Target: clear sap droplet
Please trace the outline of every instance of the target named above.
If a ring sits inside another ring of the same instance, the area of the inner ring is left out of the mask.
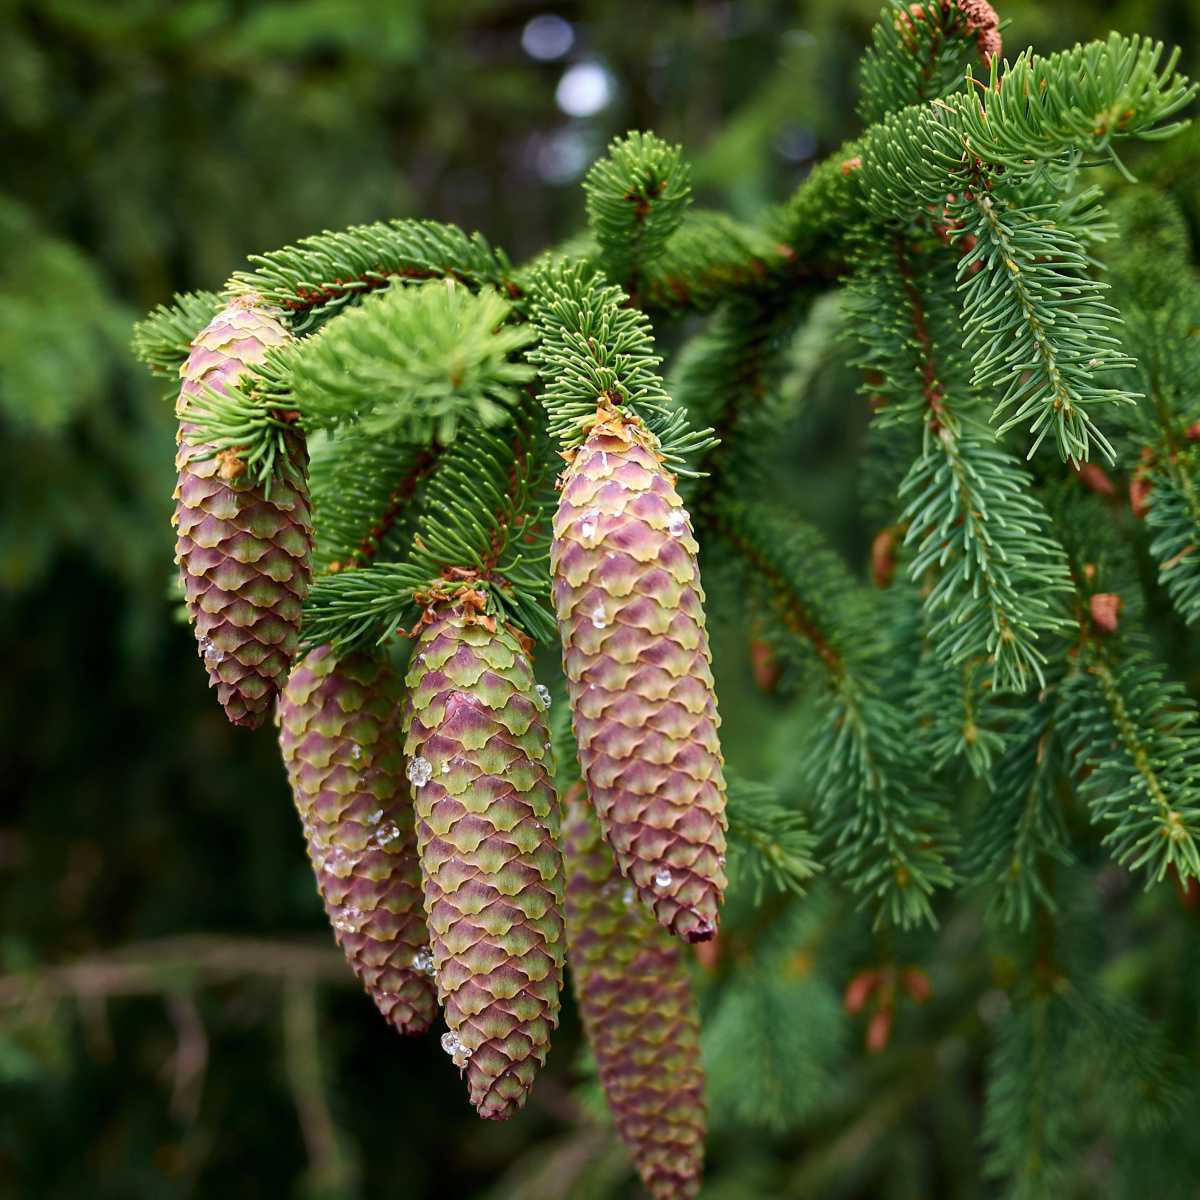
[[[601,451],[599,456],[600,458],[601,466],[604,471],[608,471],[609,467],[608,455],[606,451]]]
[[[673,880],[672,872],[666,867],[661,867],[654,876],[654,884],[659,888],[666,888],[670,886]]]
[[[351,905],[342,910],[333,923],[336,930],[343,932],[356,932],[360,929],[364,916],[363,911]]]
[[[626,907],[632,907],[635,902],[635,891],[632,885],[627,885],[623,895],[623,901]]]
[[[726,865],[726,856],[722,854],[717,858],[718,867],[723,869]]]
[[[336,847],[323,859],[323,869],[338,878],[343,879],[348,877],[353,873],[356,857],[341,847]]]
[[[206,662],[214,665],[223,661],[226,656],[224,652],[219,648],[207,637],[204,637],[199,640],[199,647]]]
[[[687,532],[688,526],[688,514],[683,510],[674,510],[670,515],[668,522],[668,531],[672,537],[681,537]]]
[[[465,1047],[457,1034],[452,1031],[442,1034],[441,1043],[442,1049],[450,1056],[455,1066],[462,1068],[470,1057],[471,1051]]]
[[[366,816],[365,821],[370,825],[375,825],[379,823],[383,816],[383,810],[380,808]]]
[[[410,964],[412,971],[431,976],[435,975],[435,966],[432,952],[429,947],[422,947],[414,952]]]
[[[550,709],[552,698],[550,690],[544,685],[539,683],[535,685],[534,691],[542,709],[545,710]]]
[[[400,829],[394,821],[388,821],[381,825],[374,835],[373,842],[376,847],[381,848],[385,847],[396,841],[400,836]]]
[[[595,508],[584,513],[579,526],[580,535],[585,545],[590,547],[595,544],[596,536],[598,527],[599,513]]]
[[[441,774],[444,775],[449,774],[451,770],[450,762],[448,760],[442,763],[441,770]]]
[[[408,780],[413,787],[419,789],[429,782],[432,775],[432,766],[428,759],[419,756],[410,760],[406,772]]]
[[[597,603],[591,614],[591,623],[595,629],[603,629],[607,627],[608,621],[602,604]]]
[[[351,752],[351,757],[356,761],[362,760],[363,752],[361,745],[355,744]]]

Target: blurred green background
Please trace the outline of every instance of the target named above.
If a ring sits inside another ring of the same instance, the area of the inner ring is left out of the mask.
[[[0,700],[0,1197],[538,1197],[636,1194],[623,1161],[576,1107],[579,1031],[571,1010],[527,1111],[505,1126],[478,1122],[434,1040],[397,1040],[354,986],[326,930],[270,729],[252,735],[230,728],[207,691],[189,631],[173,623],[164,588],[171,564],[172,407],[128,353],[131,321],[178,290],[217,287],[248,255],[330,226],[417,214],[480,229],[517,259],[571,232],[582,218],[580,176],[612,135],[639,126],[686,145],[701,200],[749,216],[788,193],[820,157],[854,131],[855,67],[879,0],[534,4],[493,0],[40,0],[0,0],[0,619],[4,649]],[[1194,70],[1200,41],[1197,0],[1133,0],[1112,4],[1008,0],[1006,46],[1050,49],[1115,28],[1177,42]],[[846,437],[835,427],[808,431],[803,505],[855,554],[862,551]],[[730,760],[752,767],[774,752],[759,736],[743,636],[725,630],[718,662]],[[948,1154],[944,1195],[979,1194],[951,1177],[957,1160],[974,1181],[970,1147]],[[747,1149],[716,1138],[711,1157],[718,1188],[723,1160]],[[810,1148],[799,1137],[774,1148],[802,1163]],[[852,400],[854,379],[835,370],[836,402]]]

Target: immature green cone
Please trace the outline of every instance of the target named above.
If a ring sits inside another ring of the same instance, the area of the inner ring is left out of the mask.
[[[551,566],[576,738],[588,792],[620,867],[663,926],[694,943],[714,937],[725,883],[725,789],[714,688],[697,560],[698,547],[672,481],[641,427],[607,406],[565,473],[554,523]]]
[[[195,424],[188,419],[192,405],[213,390],[221,394],[272,347],[284,343],[290,335],[254,297],[240,297],[229,304],[195,339],[180,372],[183,381],[176,411],[179,421],[174,523],[177,532],[176,551],[188,611],[209,677],[231,722],[255,729],[270,712],[297,650],[301,606],[307,593],[312,535],[309,499],[303,484],[279,478],[273,480],[268,499],[263,488],[245,481],[245,466],[230,452],[204,457],[209,453]],[[308,460],[301,435],[289,436],[289,450],[296,477],[301,480]]]
[[[355,973],[386,1019],[401,1033],[422,1033],[430,1027],[438,1011],[422,903],[412,804],[403,776],[402,721],[403,684],[385,660],[358,653],[337,659],[328,645],[309,652],[291,673],[280,699],[278,711],[281,747],[318,886],[337,939]]]
[[[627,1146],[647,1191],[657,1200],[683,1200],[697,1195],[702,1170],[706,1119],[697,1009],[680,944],[661,929],[633,896],[631,886],[621,876],[581,784],[567,793],[562,838],[567,876],[565,904],[569,966],[580,1012],[618,1133]]]
[[[538,1067],[544,1062],[558,1017],[563,955],[562,862],[552,829],[557,818],[549,739],[529,657],[512,631],[458,607],[445,606],[426,625],[415,648],[407,679],[411,703],[406,748],[416,816],[425,905],[439,993],[448,1029],[442,1044],[458,1067],[465,1069],[471,1103],[484,1118],[505,1119],[521,1108]]]

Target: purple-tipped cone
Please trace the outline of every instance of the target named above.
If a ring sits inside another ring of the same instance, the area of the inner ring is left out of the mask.
[[[173,520],[177,532],[176,551],[188,611],[209,677],[231,722],[253,728],[263,723],[284,683],[297,648],[301,608],[308,589],[312,534],[309,499],[303,486],[283,478],[274,479],[268,498],[260,486],[248,484],[235,455],[211,456],[188,412],[212,390],[223,393],[252,365],[263,360],[269,348],[283,344],[291,335],[253,297],[243,297],[230,303],[195,339],[180,372],[183,381],[177,407],[177,482]],[[301,479],[308,459],[300,434],[288,434],[287,449]]]
[[[587,790],[621,870],[664,927],[694,943],[714,937],[725,883],[725,790],[714,687],[694,536],[671,479],[640,427],[612,411],[596,427],[565,472],[554,527],[551,569],[576,737]]]

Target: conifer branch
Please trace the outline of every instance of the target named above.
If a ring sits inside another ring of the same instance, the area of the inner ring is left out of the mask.
[[[529,327],[507,324],[512,307],[489,289],[474,294],[448,280],[373,294],[313,335],[272,350],[258,367],[225,395],[210,394],[194,406],[194,422],[213,452],[234,449],[259,480],[268,480],[280,459],[281,437],[295,423],[310,433],[355,428],[367,436],[393,438],[415,444],[448,444],[464,422],[492,426],[509,421],[523,385],[533,377],[533,369],[515,358],[535,337]]]
[[[159,305],[133,327],[132,346],[135,356],[148,367],[152,374],[178,382],[179,369],[189,353],[193,339],[212,320],[224,302],[224,298],[215,292],[201,291],[176,294],[171,303]]]
[[[1088,802],[1094,822],[1108,828],[1103,840],[1118,864],[1145,872],[1147,886],[1161,882],[1172,868],[1183,878],[1200,878],[1200,722],[1196,706],[1179,685],[1165,681],[1163,669],[1139,646],[1113,648],[1091,635],[1081,653],[1080,669],[1066,680],[1064,738],[1074,761],[1079,794]]]
[[[455,226],[420,220],[393,220],[310,236],[277,251],[249,258],[255,269],[236,273],[229,284],[234,291],[252,293],[290,313],[294,333],[307,333],[367,293],[388,287],[392,282],[452,278],[472,287],[492,286],[511,296],[510,267],[502,253],[492,248],[479,232],[468,236]]]
[[[754,888],[755,904],[760,903],[764,886],[769,883],[779,890],[803,894],[806,885],[821,868],[815,858],[816,840],[801,812],[783,805],[773,788],[731,776],[728,780],[727,803],[728,833],[733,859],[732,870],[747,877]]]
[[[912,578],[933,577],[924,605],[931,619],[930,636],[948,663],[964,667],[973,660],[989,660],[994,689],[1021,691],[1041,675],[1046,660],[1045,639],[1070,626],[1060,600],[1071,591],[1065,556],[1053,538],[1047,513],[1031,493],[1029,477],[977,419],[979,400],[970,383],[953,307],[944,298],[952,287],[945,256],[920,245],[911,249],[897,236],[887,245],[869,244],[858,249],[850,301],[862,350],[856,364],[867,369],[868,386],[878,406],[876,420],[886,427],[922,422],[923,446],[899,488],[899,524],[906,528],[905,544],[916,548],[907,567]]]
[[[683,220],[691,201],[690,170],[679,146],[671,146],[652,134],[633,131],[611,142],[606,155],[595,162],[583,182],[589,226],[599,249],[599,264],[610,279],[627,290],[637,303],[643,272],[662,254],[667,242]]]
[[[953,876],[948,864],[956,838],[935,786],[912,752],[912,742],[892,704],[880,694],[869,667],[858,658],[871,643],[871,617],[865,613],[859,623],[845,624],[856,609],[853,585],[814,532],[771,520],[761,513],[748,520],[726,512],[713,528],[740,560],[744,602],[748,611],[769,612],[792,642],[787,648],[794,657],[812,653],[820,667],[817,716],[803,754],[803,778],[816,797],[824,837],[834,842],[829,867],[876,911],[876,923],[906,927],[934,920],[930,899],[935,888],[950,886]],[[846,657],[849,645],[857,647],[854,661]],[[835,605],[841,608],[840,620],[832,615]]]
[[[1060,601],[1072,591],[1064,554],[1044,531],[1047,516],[1030,491],[1031,481],[1005,452],[991,444],[986,435],[946,414],[938,429],[927,431],[925,450],[899,488],[906,503],[900,521],[907,526],[906,543],[916,547],[908,569],[915,580],[934,570],[937,580],[926,598],[926,610],[935,618],[929,634],[948,661],[961,665],[982,657],[991,663],[994,688],[1023,692],[1032,678],[1043,684],[1044,638],[1070,626]]]
[[[1200,477],[1200,453],[1193,446],[1170,453],[1149,471],[1150,493],[1146,522],[1152,536],[1150,551],[1158,565],[1159,582],[1166,588],[1177,611],[1186,623],[1193,624],[1200,620]]]
[[[948,95],[963,86],[969,61],[977,52],[985,67],[1002,52],[997,13],[985,0],[937,0],[913,6],[904,0],[889,0],[872,30],[872,43],[864,53],[858,111],[866,125],[902,108]]]
[[[582,265],[555,264],[546,266],[532,284],[532,317],[541,341],[527,356],[539,366],[544,385],[541,398],[547,412],[549,433],[569,450],[581,443],[595,417],[597,406],[603,399],[638,416],[658,440],[660,452],[675,472],[687,473],[686,458],[710,445],[709,431],[691,431],[686,411],[671,403],[657,370],[662,358],[656,354],[648,320],[642,313],[625,305],[626,296],[619,287],[605,285],[599,277]]]
[[[667,240],[660,254],[646,265],[635,300],[642,308],[672,311],[708,311],[726,297],[759,293],[786,282],[803,283],[811,266],[799,261],[793,250],[768,231],[735,220],[725,214],[707,211],[691,211],[685,216],[678,230]]]
[[[978,817],[967,844],[975,848],[964,868],[967,877],[987,890],[989,919],[1027,929],[1039,908],[1053,914],[1058,907],[1046,880],[1044,867],[1048,863],[1068,864],[1072,861],[1062,817],[1059,786],[1066,773],[1059,733],[1061,694],[1058,679],[1040,693],[1034,706],[1020,716],[1007,748],[991,777],[988,797],[980,806]]]
[[[1118,388],[1103,388],[1092,382],[1098,374],[1129,367],[1132,361],[1122,353],[1112,331],[1117,311],[1101,301],[1104,286],[1088,276],[1088,259],[1075,233],[1060,223],[1056,206],[1016,207],[996,192],[976,195],[950,206],[976,241],[959,262],[967,348],[974,350],[975,384],[982,389],[1004,387],[992,417],[999,433],[1026,422],[1034,438],[1029,457],[1051,433],[1061,457],[1077,465],[1087,460],[1093,442],[1112,463],[1116,452],[1094,421],[1092,411],[1098,404],[1132,404],[1136,398]]]
[[[382,642],[416,623],[429,600],[471,592],[484,617],[511,622],[536,641],[552,639],[558,631],[549,611],[548,547],[549,525],[547,513],[553,499],[548,446],[536,423],[531,399],[519,410],[514,428],[504,430],[468,429],[440,456],[422,486],[421,506],[412,519],[413,536],[403,560],[325,576],[315,581],[305,613],[304,637],[307,644],[330,642],[342,648]]]
[[[342,437],[317,439],[310,446],[309,483],[317,535],[313,564],[317,574],[364,567],[374,562],[387,545],[406,553],[411,542],[415,495],[439,458],[437,449],[348,433]]]

